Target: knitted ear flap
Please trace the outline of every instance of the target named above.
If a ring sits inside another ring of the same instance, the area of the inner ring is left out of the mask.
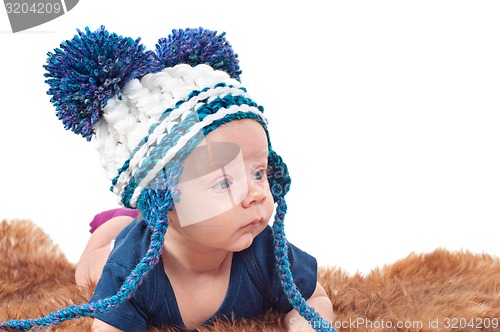
[[[290,188],[291,180],[288,170],[287,166],[279,155],[269,146],[268,169],[268,179],[272,195],[275,203],[277,202],[287,194]]]
[[[152,51],[145,51],[145,47],[140,42],[140,38],[133,40],[132,38],[119,36],[114,33],[110,34],[102,25],[97,31],[91,32],[87,26],[84,33],[80,29],[73,39],[64,42],[60,45],[60,49],[55,49],[53,53],[49,52],[47,63],[44,67],[48,72],[43,75],[48,78],[45,82],[51,85],[47,93],[52,96],[51,101],[56,108],[57,117],[64,123],[65,129],[69,129],[91,141],[94,126],[102,115],[101,109],[106,105],[108,99],[115,95],[121,98],[121,90],[128,81],[162,69],[161,63]]]

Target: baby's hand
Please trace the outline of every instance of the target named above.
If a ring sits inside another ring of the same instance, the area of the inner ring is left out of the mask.
[[[311,296],[306,302],[309,306],[314,308],[321,316],[325,320],[330,323],[334,318],[333,308],[331,302],[322,286],[317,282],[316,288],[314,292]],[[291,310],[285,317],[285,324],[288,328],[288,332],[292,332],[305,331],[303,332],[315,331],[312,325],[304,318],[300,316],[296,310]]]

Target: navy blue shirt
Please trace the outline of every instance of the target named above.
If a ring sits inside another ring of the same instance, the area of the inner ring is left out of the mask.
[[[221,306],[212,318],[203,324],[209,324],[214,317],[259,318],[271,308],[279,312],[289,312],[292,308],[283,292],[275,265],[272,229],[268,226],[254,240],[250,247],[240,252],[233,253],[230,278],[227,294]],[[127,332],[145,331],[149,327],[175,326],[185,328],[173,290],[160,259],[154,268],[148,273],[132,298],[106,313],[94,316],[109,324]],[[150,232],[144,221],[136,219],[122,231],[116,239],[114,248],[106,264],[91,301],[105,298],[116,294],[126,278],[144,256],[149,244]],[[317,275],[317,263],[315,258],[289,243],[289,257],[293,279],[306,300],[312,295],[316,287]]]

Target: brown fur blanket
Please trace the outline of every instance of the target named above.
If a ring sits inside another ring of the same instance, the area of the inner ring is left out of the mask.
[[[387,266],[375,269],[367,275],[350,275],[337,268],[319,268],[319,279],[332,301],[337,320],[332,323],[341,331],[369,330],[431,331],[439,329],[446,330],[500,330],[500,260],[485,254],[477,255],[466,252],[452,252],[439,249],[431,253],[411,255]],[[29,221],[16,220],[4,221],[0,225],[0,320],[40,317],[68,305],[84,303],[88,300],[92,290],[77,287],[74,280],[74,266],[42,230]],[[212,325],[199,331],[283,331],[283,316],[270,313],[258,321],[218,321]],[[87,318],[62,323],[51,330],[61,331],[88,331],[92,320]]]

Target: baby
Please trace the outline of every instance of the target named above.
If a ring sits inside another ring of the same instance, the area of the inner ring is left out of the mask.
[[[104,167],[112,180],[112,191],[117,194],[122,205],[139,211],[137,218],[115,217],[95,231],[77,270],[77,282],[85,284],[99,279],[94,295],[88,304],[69,308],[62,319],[61,311],[46,317],[46,321],[54,325],[65,319],[87,316],[94,316],[93,331],[144,331],[149,327],[173,326],[191,330],[209,323],[216,317],[257,319],[271,309],[286,314],[285,322],[290,331],[307,328],[330,332],[333,315],[332,304],[317,279],[316,259],[287,242],[284,232],[285,198],[291,182],[287,167],[272,147],[262,107],[254,102],[239,81],[240,70],[236,56],[222,34],[202,29],[174,30],[170,37],[159,41],[155,53],[145,50],[139,41],[109,33],[103,27],[92,33],[88,28],[50,54],[46,67],[50,94],[58,115],[67,128],[95,142]],[[109,243],[117,235],[108,259]],[[267,224],[275,215],[272,227]]]
[[[283,293],[274,264],[272,231],[267,224],[273,214],[274,204],[266,174],[268,155],[268,146],[265,131],[257,121],[249,119],[231,121],[206,135],[207,147],[217,143],[233,143],[241,148],[246,178],[247,194],[234,207],[207,219],[184,226],[176,208],[167,214],[169,222],[159,263],[145,278],[135,297],[111,312],[97,316],[93,326],[97,331],[144,330],[149,324],[158,326],[170,324],[191,329],[209,322],[214,315],[242,317],[258,317],[271,308],[280,311],[290,311],[284,322],[297,322],[298,313],[292,309]],[[115,249],[107,263],[94,295],[93,300],[116,294],[131,269],[147,250],[149,235],[148,229],[140,218],[130,224],[116,239]],[[316,264],[313,258],[290,244],[289,256],[293,256],[292,274],[308,304],[313,306],[326,317],[331,317],[332,306],[323,289],[316,281]],[[240,190],[237,170],[226,169],[225,176],[214,171],[198,184],[198,189],[206,200],[223,200],[231,196],[238,201],[234,192]],[[181,189],[186,172],[204,161],[198,160],[195,164],[189,155],[184,164],[184,171],[179,180],[182,203],[185,191]],[[200,201],[191,209],[201,209],[205,215],[214,206]],[[122,221],[123,217],[112,220],[113,226]],[[217,153],[212,153],[212,158],[218,158]],[[216,160],[212,163],[217,165],[220,160]]]

